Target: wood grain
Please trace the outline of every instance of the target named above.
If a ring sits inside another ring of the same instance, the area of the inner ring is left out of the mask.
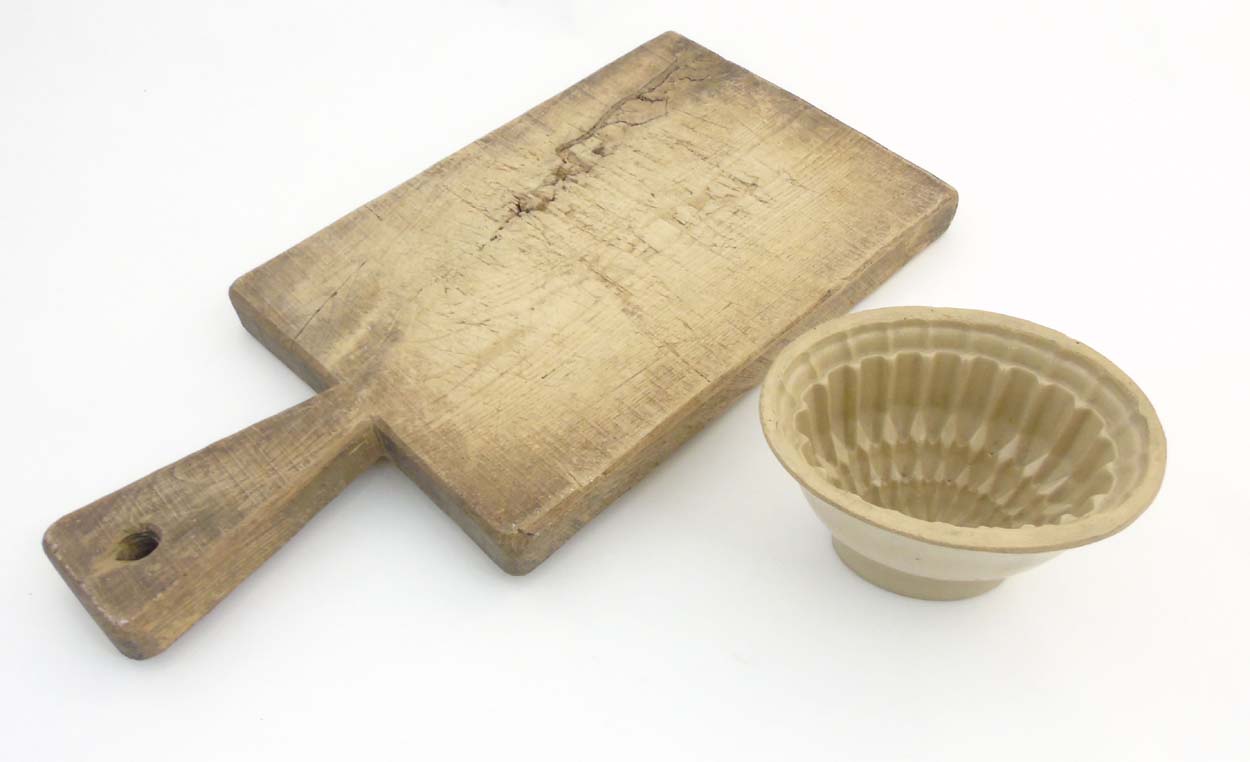
[[[245,327],[321,393],[318,398],[164,470],[53,525],[46,542],[54,563],[123,652],[144,657],[164,648],[272,552],[365,463],[386,455],[412,477],[508,572],[526,573],[761,376],[768,360],[787,339],[818,319],[843,312],[946,228],[958,199],[947,185],[801,100],[672,32],[650,42],[324,229],[236,282],[229,293]],[[101,562],[127,533],[149,526],[160,531],[160,545],[143,560]],[[200,475],[190,490],[178,476],[188,468]]]

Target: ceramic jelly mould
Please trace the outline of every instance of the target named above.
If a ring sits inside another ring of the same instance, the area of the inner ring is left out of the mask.
[[[902,307],[859,312],[822,324],[799,337],[778,355],[762,386],[761,416],[766,439],[785,468],[798,480],[815,511],[831,530],[837,555],[856,573],[878,586],[912,597],[940,600],[965,598],[991,590],[1008,576],[1041,563],[1065,549],[1102,539],[1126,527],[1148,507],[1161,485],[1165,462],[1165,437],[1150,401],[1124,373],[1095,351],[1055,331],[1016,318],[973,310]]]

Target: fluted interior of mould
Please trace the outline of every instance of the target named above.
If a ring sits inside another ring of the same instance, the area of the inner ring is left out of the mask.
[[[1145,469],[1146,423],[1129,392],[1097,365],[1052,341],[998,327],[916,320],[866,326],[821,339],[793,360],[784,382],[786,423],[792,426],[802,457],[832,484],[873,504],[921,519],[959,525],[1015,528],[1069,522],[1113,505],[1142,478]]]

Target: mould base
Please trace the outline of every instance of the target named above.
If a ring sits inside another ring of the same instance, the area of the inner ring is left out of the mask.
[[[965,599],[983,594],[997,587],[1003,580],[981,580],[959,581],[933,579],[907,574],[872,560],[834,539],[833,544],[835,551],[844,564],[862,578],[876,586],[903,596],[925,600],[946,601]]]

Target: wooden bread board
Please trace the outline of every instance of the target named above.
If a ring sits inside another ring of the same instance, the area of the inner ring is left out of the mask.
[[[160,652],[226,595],[368,465],[388,457],[416,481],[508,573],[526,573],[761,377],[772,354],[808,324],[843,312],[947,228],[958,202],[954,189],[814,107],[675,33],[667,32],[343,218],[236,281],[229,293],[245,327],[317,390],[318,396],[173,464],[54,523],[44,538],[48,555],[91,614],[126,655],[141,658]]]

